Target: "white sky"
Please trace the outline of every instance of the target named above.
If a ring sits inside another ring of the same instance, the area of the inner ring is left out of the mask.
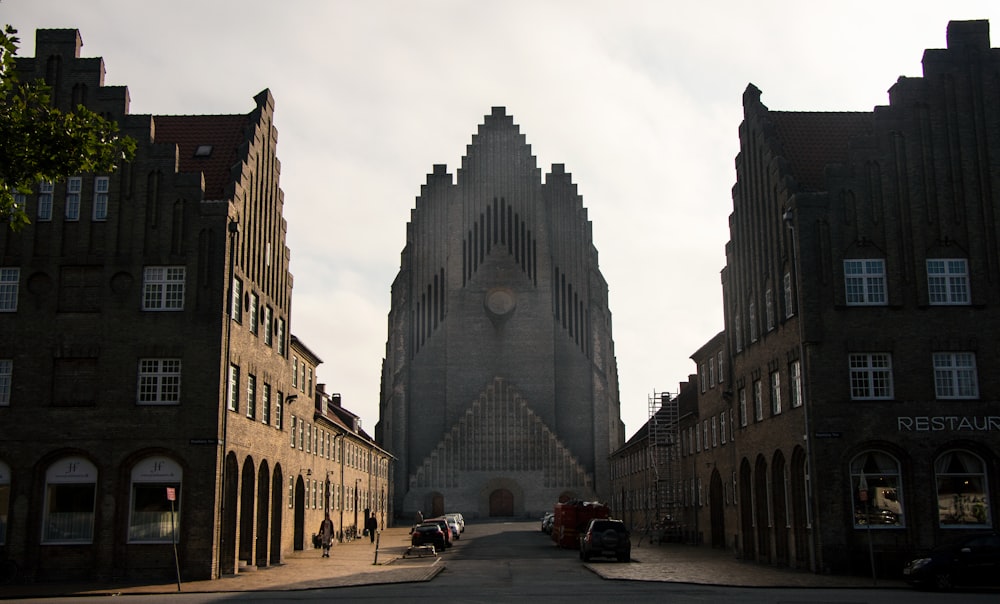
[[[79,28],[84,42],[82,57],[104,57],[108,85],[128,85],[134,114],[226,114],[250,112],[255,94],[268,87],[275,98],[286,217],[294,278],[292,331],[325,361],[317,375],[374,434],[392,281],[397,273],[410,210],[434,164],[445,164],[454,175],[473,135],[493,106],[504,106],[520,127],[545,175],[554,163],[565,163],[589,212],[602,271],[608,282],[627,438],[648,419],[648,399],[653,392],[672,391],[696,369],[689,356],[723,328],[720,272],[724,264],[743,92],[752,81],[771,110],[866,111],[888,102],[887,90],[900,75],[920,76],[924,48],[945,48],[948,20],[989,19],[1000,31],[1000,1],[878,0],[805,1],[507,0],[502,1],[331,0],[0,0],[0,21],[20,30],[20,56],[33,56],[36,28]],[[991,46],[1000,48],[1000,34],[993,33]]]

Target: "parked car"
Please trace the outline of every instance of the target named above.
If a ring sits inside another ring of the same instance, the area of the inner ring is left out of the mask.
[[[447,513],[444,518],[454,519],[459,527],[459,532],[461,533],[465,531],[465,523],[464,516],[460,513]]]
[[[415,525],[411,531],[411,545],[415,546],[432,545],[436,551],[444,551],[447,546],[447,538],[444,530],[437,522],[426,522]]]
[[[934,549],[926,555],[909,561],[903,568],[903,577],[906,582],[916,587],[944,590],[950,590],[957,586],[981,586],[985,585],[1000,586],[1000,535],[972,535]]]
[[[612,556],[621,562],[629,562],[631,549],[630,535],[623,521],[614,519],[592,519],[580,537],[580,559],[587,561],[594,556]]]
[[[551,534],[553,524],[554,516],[554,512],[546,512],[541,520],[541,531],[548,534]]]
[[[446,543],[446,547],[450,547],[453,545],[453,541],[456,539],[454,530],[453,528],[444,517],[437,517],[428,519],[424,521],[438,524],[442,529],[444,531],[447,538]]]

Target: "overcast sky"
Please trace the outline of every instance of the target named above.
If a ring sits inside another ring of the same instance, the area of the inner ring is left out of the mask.
[[[294,288],[291,330],[324,360],[317,375],[374,434],[392,281],[397,273],[409,214],[433,164],[446,164],[453,175],[475,131],[493,106],[505,106],[530,145],[544,175],[555,162],[565,164],[589,212],[602,272],[609,284],[622,407],[627,438],[645,423],[652,393],[673,391],[696,369],[689,356],[724,327],[720,273],[724,265],[743,90],[752,82],[770,109],[802,111],[866,111],[888,102],[887,90],[901,75],[920,76],[924,48],[945,48],[948,20],[990,19],[1000,31],[1000,1],[773,1],[524,1],[0,0],[0,20],[21,30],[20,56],[33,56],[36,28],[76,28],[82,33],[84,57],[104,57],[107,84],[128,86],[134,114],[232,114],[252,111],[254,95],[267,87],[274,95]],[[1000,34],[993,33],[991,46],[1000,48]]]

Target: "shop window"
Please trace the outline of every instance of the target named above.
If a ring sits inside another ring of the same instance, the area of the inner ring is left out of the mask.
[[[144,459],[134,466],[131,473],[130,513],[128,538],[131,543],[144,542],[149,543],[174,542],[174,536],[180,534],[180,518],[182,470],[178,464],[171,459],[157,456]]]
[[[855,528],[897,528],[905,526],[903,508],[902,488],[898,461],[893,457],[881,451],[867,451],[853,458],[850,465],[851,475],[851,486]]]
[[[50,466],[46,473],[45,495],[43,517],[42,542],[47,544],[64,543],[89,543],[93,541],[97,471],[93,464],[81,457],[69,457],[60,460]]]
[[[991,527],[989,492],[984,461],[968,451],[954,450],[943,454],[935,461],[935,470],[938,513],[938,521],[941,528],[986,528]]]

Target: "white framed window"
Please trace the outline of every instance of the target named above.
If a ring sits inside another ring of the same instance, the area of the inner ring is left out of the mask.
[[[854,306],[869,305],[883,305],[887,303],[886,295],[884,259],[848,259],[843,261],[845,284],[846,304]]]
[[[747,401],[745,388],[739,388],[739,410],[740,426],[744,427],[748,424]]]
[[[180,522],[181,498],[183,471],[179,464],[167,457],[157,456],[141,460],[132,469],[131,474],[128,543],[176,543],[181,532]]]
[[[262,405],[261,420],[263,424],[268,425],[271,423],[272,400],[271,387],[269,383],[265,382],[262,386]]]
[[[967,399],[978,398],[978,383],[975,353],[970,352],[939,352],[933,354],[933,361],[935,388],[936,399]]]
[[[721,444],[724,445],[727,443],[726,413],[727,411],[722,411],[718,417],[720,432],[720,436]]]
[[[892,363],[891,355],[887,353],[853,353],[849,355],[850,383],[851,398],[855,400],[874,399],[893,399]]]
[[[269,306],[265,305],[263,309],[264,339],[264,345],[271,346],[273,342],[273,309]]]
[[[229,386],[227,392],[227,406],[230,411],[238,411],[238,399],[240,376],[240,370],[238,366],[232,363],[229,368],[229,377],[228,382]]]
[[[299,373],[299,363],[297,357],[293,355],[293,364],[292,381],[292,385],[295,389],[299,387],[298,371]]]
[[[765,292],[765,304],[766,326],[766,331],[771,331],[775,329],[775,314],[773,294],[773,290],[769,287]]]
[[[724,370],[723,355],[722,351],[717,353],[718,382],[719,383],[724,383]]]
[[[705,362],[699,363],[699,377],[700,391],[705,394],[708,385],[707,366]]]
[[[708,363],[708,382],[710,388],[714,388],[716,384],[716,373],[715,358],[710,356]]]
[[[279,318],[277,321],[276,332],[275,336],[277,340],[277,346],[278,354],[282,356],[286,355],[285,326],[285,322],[284,318]]]
[[[712,416],[711,421],[711,428],[712,446],[713,448],[718,446],[718,420],[717,416]]]
[[[0,359],[0,406],[9,406],[11,398],[12,376],[13,363],[12,359]]]
[[[0,312],[16,312],[17,308],[19,287],[19,279],[20,269],[17,267],[0,267]]]
[[[143,300],[143,311],[178,311],[183,310],[185,281],[185,266],[149,266],[144,269]]]
[[[741,322],[741,318],[739,313],[736,313],[733,318],[734,329],[735,339],[735,345],[737,354],[743,350],[743,338]]]
[[[850,463],[851,485],[855,528],[901,528],[905,526],[903,510],[903,491],[899,466],[899,462],[892,456],[882,451],[870,450],[857,455]]]
[[[232,290],[230,314],[231,318],[238,323],[242,323],[242,301],[243,295],[242,280],[234,276],[232,283]]]
[[[276,394],[274,401],[274,420],[273,424],[276,429],[281,430],[283,429],[283,392],[279,390]]]
[[[967,263],[966,259],[929,259],[926,261],[927,271],[929,304],[934,305],[968,305],[970,302]]]
[[[801,368],[800,360],[795,360],[789,364],[789,371],[791,387],[790,391],[791,407],[794,408],[801,406],[803,403],[803,394]]]
[[[54,187],[52,182],[39,182],[37,217],[38,222],[48,222],[52,220],[53,202]]]
[[[82,184],[82,177],[71,177],[67,180],[65,206],[65,219],[68,221],[78,221],[80,217],[80,199]]]
[[[257,293],[251,292],[249,295],[249,301],[248,320],[250,332],[254,334],[258,334],[259,318],[258,312],[259,310],[259,297]]]
[[[761,380],[755,380],[753,383],[753,396],[754,418],[758,422],[763,420],[762,389]]]
[[[770,375],[770,392],[769,392],[771,412],[772,415],[778,415],[782,412],[781,395],[781,390],[780,371],[773,371]]]
[[[93,221],[106,221],[108,214],[109,188],[109,177],[105,176],[99,176],[94,179]]]
[[[783,288],[784,302],[785,318],[791,318],[794,314],[794,302],[792,286],[791,272],[786,272],[783,277]]]
[[[953,450],[943,453],[935,462],[935,469],[938,517],[938,523],[941,528],[955,529],[968,528],[992,528],[990,493],[985,463],[979,456],[964,450]]]
[[[256,394],[257,388],[256,375],[248,373],[247,396],[246,417],[250,419],[256,419]]]
[[[291,435],[290,444],[291,448],[296,448],[297,436],[297,418],[293,413],[290,418],[290,431]]]
[[[181,377],[181,359],[173,358],[145,358],[139,360],[137,395],[137,404],[144,405],[175,405],[180,403]]]
[[[50,466],[46,472],[46,479],[41,541],[46,544],[69,544],[92,543],[95,513],[97,470],[93,464],[82,457],[75,456],[61,459]]]

